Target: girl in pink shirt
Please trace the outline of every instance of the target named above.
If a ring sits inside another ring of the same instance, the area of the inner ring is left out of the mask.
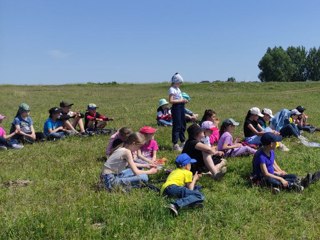
[[[3,129],[5,128],[0,127],[0,150],[7,150],[7,148],[14,148],[18,149],[24,147],[21,145],[15,145],[11,144],[8,140],[9,139],[16,134],[16,131],[12,132],[11,134],[7,135],[5,130]],[[7,117],[1,114],[0,115],[0,126],[2,123],[2,121]]]
[[[154,135],[156,131],[156,129],[149,126],[144,126],[138,131],[141,133],[145,136],[146,140],[146,143],[139,149],[137,154],[138,160],[142,161],[143,163],[156,164],[156,162],[157,156],[156,156],[158,149],[158,145],[156,141],[154,139]]]

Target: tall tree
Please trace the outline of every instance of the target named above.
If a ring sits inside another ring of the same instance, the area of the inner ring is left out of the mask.
[[[306,64],[307,52],[303,46],[295,47],[292,46],[288,47],[286,51],[291,60],[292,65],[293,69],[291,80],[292,81],[306,81],[308,77]]]
[[[306,60],[306,64],[308,72],[307,76],[308,80],[316,81],[320,81],[320,48],[316,49],[315,47],[309,50],[308,55]]]
[[[266,54],[263,56],[258,65],[261,71],[258,77],[263,82],[278,81],[283,82],[287,82],[291,80],[294,67],[289,56],[285,50],[281,47],[276,47],[272,48],[268,48]]]

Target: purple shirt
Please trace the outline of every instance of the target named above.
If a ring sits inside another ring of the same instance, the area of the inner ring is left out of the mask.
[[[229,146],[229,145],[233,145],[233,139],[232,135],[228,132],[224,132],[220,138],[218,142],[218,150],[220,151],[224,151],[223,149],[223,145],[226,144]]]
[[[158,145],[156,141],[152,139],[150,142],[145,144],[140,148],[142,155],[149,159],[152,159],[153,155],[153,151],[158,151]]]
[[[253,174],[257,176],[258,177],[263,177],[263,174],[260,167],[260,164],[265,164],[267,168],[267,170],[270,174],[274,174],[274,169],[273,165],[275,160],[275,155],[273,150],[270,151],[270,157],[265,154],[262,149],[259,149],[255,154],[253,160]]]

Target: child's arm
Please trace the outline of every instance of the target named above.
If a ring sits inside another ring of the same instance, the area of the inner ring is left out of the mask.
[[[273,164],[276,173],[280,175],[283,175],[288,174],[280,168],[276,161],[274,161],[274,166]]]
[[[193,190],[197,181],[198,181],[201,176],[201,175],[200,173],[199,175],[197,171],[194,175],[191,183],[186,184],[189,190]]]
[[[17,132],[16,131],[12,132],[12,133],[8,135],[4,135],[4,137],[3,135],[4,139],[9,139],[14,136]]]
[[[177,99],[175,100],[172,93],[171,95],[170,93],[169,98],[169,103],[172,104],[184,103],[188,103],[188,100],[184,99],[185,98]]]
[[[153,156],[151,160],[153,164],[156,163],[157,157],[157,151],[155,150],[154,149],[152,155],[153,153],[152,157]]]
[[[283,187],[287,187],[288,186],[288,182],[284,179],[283,178],[270,173],[268,171],[265,163],[261,163],[260,166],[260,168],[262,172],[263,176],[268,177],[270,177],[278,180],[282,183]]]
[[[32,124],[31,127],[31,134],[23,133],[25,132],[21,131],[20,125],[15,125],[16,130],[16,134],[17,133],[24,136],[31,137],[33,139],[35,139],[36,138],[35,133],[33,126]]]
[[[149,163],[149,164],[153,164],[152,160],[149,159],[145,157],[142,153],[140,149],[137,151],[137,154],[138,158]]]
[[[204,144],[200,142],[198,143],[197,143],[195,147],[196,149],[206,153],[208,154],[222,156],[224,155],[224,152],[220,151],[216,151],[216,150],[212,148],[207,145]]]
[[[125,156],[124,156],[128,162],[128,163],[130,167],[134,173],[135,175],[146,174],[153,174],[157,173],[157,168],[155,168],[153,167],[146,171],[138,169],[137,165],[134,162],[132,157],[132,153],[128,150],[125,154]]]
[[[55,129],[49,128],[48,131],[50,133],[55,133],[59,131],[64,131],[65,130],[63,126],[60,126]]]
[[[252,124],[248,124],[248,128],[256,135],[261,136],[265,133],[264,132],[261,127],[260,125],[259,125],[261,129],[261,131],[260,132],[255,129]]]

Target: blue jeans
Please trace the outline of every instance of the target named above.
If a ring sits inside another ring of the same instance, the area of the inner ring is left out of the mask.
[[[55,139],[60,139],[65,138],[66,135],[65,132],[53,132],[55,133],[51,133],[46,137],[50,140]]]
[[[300,132],[297,126],[296,125],[291,123],[292,124],[289,124],[284,127],[280,130],[280,133],[282,137],[288,137],[293,136],[298,137],[300,136]]]
[[[12,147],[12,144],[4,138],[2,137],[0,137],[0,146],[11,147]]]
[[[169,197],[174,197],[179,198],[173,202],[179,208],[189,206],[196,203],[200,203],[204,201],[204,197],[202,193],[197,190],[189,190],[189,189],[185,187],[181,187],[176,185],[169,185],[169,186],[165,188],[164,193],[166,195]]]
[[[248,144],[252,144],[259,145],[261,144],[261,136],[255,135],[254,136],[248,137],[245,138],[245,140]]]
[[[138,186],[142,183],[140,182],[147,182],[148,180],[148,175],[146,174],[135,175],[131,169],[129,168],[124,170],[121,173],[117,174],[107,174],[103,176],[104,178],[105,187],[109,190],[111,190],[115,187],[120,185],[121,186],[127,186],[140,187]]]
[[[164,119],[159,119],[157,122],[158,125],[163,126],[172,126],[172,121],[162,120]]]
[[[185,136],[184,134],[186,129],[185,110],[185,105],[184,103],[181,103],[177,104],[173,104],[172,107],[171,111],[172,111],[172,135],[172,143],[177,145],[179,138],[182,143],[185,142]]]
[[[263,179],[266,183],[266,184],[271,186],[274,187],[283,187],[281,182],[278,180],[274,178],[270,177],[263,177]],[[278,176],[283,178],[289,183],[288,187],[290,190],[290,186],[291,187],[293,183],[297,181],[297,176],[293,174],[287,174],[283,176]]]

